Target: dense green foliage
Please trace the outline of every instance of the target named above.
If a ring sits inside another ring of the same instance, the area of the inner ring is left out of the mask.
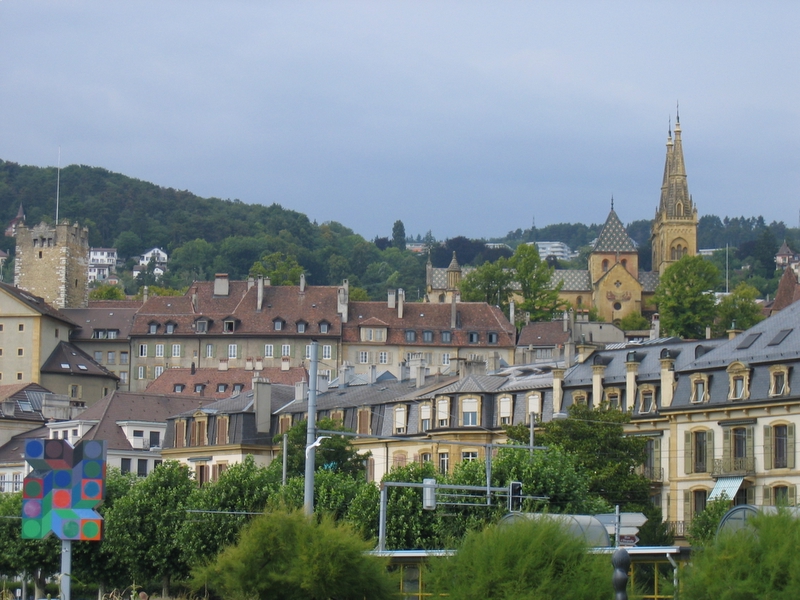
[[[560,523],[550,520],[534,520],[521,523],[494,525],[467,535],[455,556],[434,561],[431,570],[436,592],[461,600],[530,600],[548,598],[563,600],[593,600],[604,596],[598,590],[609,590],[612,570],[608,556],[589,554],[584,542],[566,530]]]
[[[793,600],[798,597],[800,586],[800,554],[796,551],[800,541],[800,520],[784,511],[776,515],[759,514],[752,517],[748,522],[748,527],[735,532],[724,532],[693,555],[691,566],[685,568],[682,579],[681,598],[685,600],[742,600],[746,599]]]
[[[723,516],[727,513],[731,506],[731,501],[724,492],[722,495],[708,502],[704,510],[693,516],[691,523],[687,532],[687,538],[692,546],[704,546],[712,541],[716,535],[719,524]]]
[[[758,295],[758,290],[742,281],[729,295],[724,297],[717,306],[716,324],[713,328],[714,336],[724,337],[726,331],[733,327],[740,330],[747,330],[765,318],[757,301]]]
[[[344,600],[391,599],[394,590],[386,569],[386,560],[364,554],[370,547],[347,524],[337,523],[331,518],[308,519],[302,513],[275,511],[256,518],[243,532],[236,545],[229,546],[209,565],[196,568],[194,574],[195,587],[199,590],[208,587],[221,597],[233,600],[249,600],[253,598],[268,598],[276,600],[327,600],[333,598]]]
[[[719,281],[719,272],[713,264],[700,256],[690,256],[686,255],[665,269],[653,299],[658,305],[660,315],[661,329],[664,334],[687,338],[699,339],[705,337],[705,328],[713,325],[716,314],[715,298],[713,293]]]

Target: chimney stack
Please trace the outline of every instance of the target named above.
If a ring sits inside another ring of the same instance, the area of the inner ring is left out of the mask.
[[[509,304],[509,320],[512,325],[515,325],[515,304],[512,300]]]
[[[454,293],[451,298],[451,310],[450,329],[457,329],[457,318],[456,297]]]
[[[214,290],[214,296],[229,296],[229,282],[227,273],[215,273]]]
[[[299,289],[300,293],[304,293],[305,292],[306,282],[306,278],[304,273],[301,273],[300,278]]]
[[[197,289],[196,285],[193,289],[191,298],[192,306],[194,312],[198,312],[198,298]]]
[[[394,289],[389,289],[388,292],[388,308],[391,309],[395,309],[396,307],[396,290]]]
[[[247,290],[251,289],[254,285],[254,278],[251,276],[249,276],[247,280]]]
[[[264,280],[263,276],[259,276],[257,282],[257,313],[262,311],[264,296]]]
[[[397,294],[397,310],[398,318],[401,319],[403,318],[404,306],[404,290],[400,287]]]
[[[301,402],[307,400],[308,396],[308,383],[304,380],[295,383],[295,401]]]
[[[254,377],[252,381],[253,397],[253,404],[256,420],[256,430],[260,433],[267,433],[270,431],[271,417],[271,384],[267,378],[259,377]]]
[[[146,286],[146,284],[143,288],[143,301],[145,304],[148,300],[149,294],[149,286]]]
[[[373,364],[374,365],[370,365],[369,370],[369,384],[373,384],[376,383],[377,377],[377,366]]]
[[[341,287],[339,287],[337,295],[337,312],[341,317],[341,321],[343,324],[348,322],[349,291],[349,283],[347,279],[344,279]]]

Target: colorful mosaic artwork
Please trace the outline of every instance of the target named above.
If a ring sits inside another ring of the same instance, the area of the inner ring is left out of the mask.
[[[106,441],[81,441],[74,448],[67,440],[51,439],[46,440],[30,439],[25,444],[25,459],[32,466],[32,471],[23,482],[22,539],[42,539],[53,533],[62,540],[100,541],[102,537],[102,516],[94,510],[102,501],[105,495],[106,459]]]

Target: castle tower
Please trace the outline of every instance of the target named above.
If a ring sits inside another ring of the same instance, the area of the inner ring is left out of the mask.
[[[652,269],[661,276],[667,267],[685,255],[693,256],[697,254],[697,227],[698,221],[697,210],[689,193],[682,146],[680,120],[677,116],[673,139],[671,130],[668,135],[666,157],[660,202],[651,231],[652,251]]]
[[[49,304],[57,308],[79,308],[88,306],[88,260],[89,256],[88,229],[65,220],[53,227],[43,222],[30,229],[23,223],[18,224],[16,229],[15,286],[41,297]]]

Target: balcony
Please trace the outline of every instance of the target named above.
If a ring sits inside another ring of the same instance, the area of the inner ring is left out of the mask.
[[[713,464],[712,477],[735,476],[746,476],[755,475],[756,470],[754,457],[746,457],[742,458],[734,458],[714,459]]]
[[[130,442],[133,449],[140,450],[148,450],[150,447],[149,440],[142,437],[135,437],[129,438],[129,442]]]
[[[636,474],[641,476],[647,479],[652,482],[664,482],[664,472],[663,468],[642,465],[636,468]]]
[[[667,523],[668,529],[672,535],[676,538],[684,538],[691,522],[681,521],[668,521]]]

